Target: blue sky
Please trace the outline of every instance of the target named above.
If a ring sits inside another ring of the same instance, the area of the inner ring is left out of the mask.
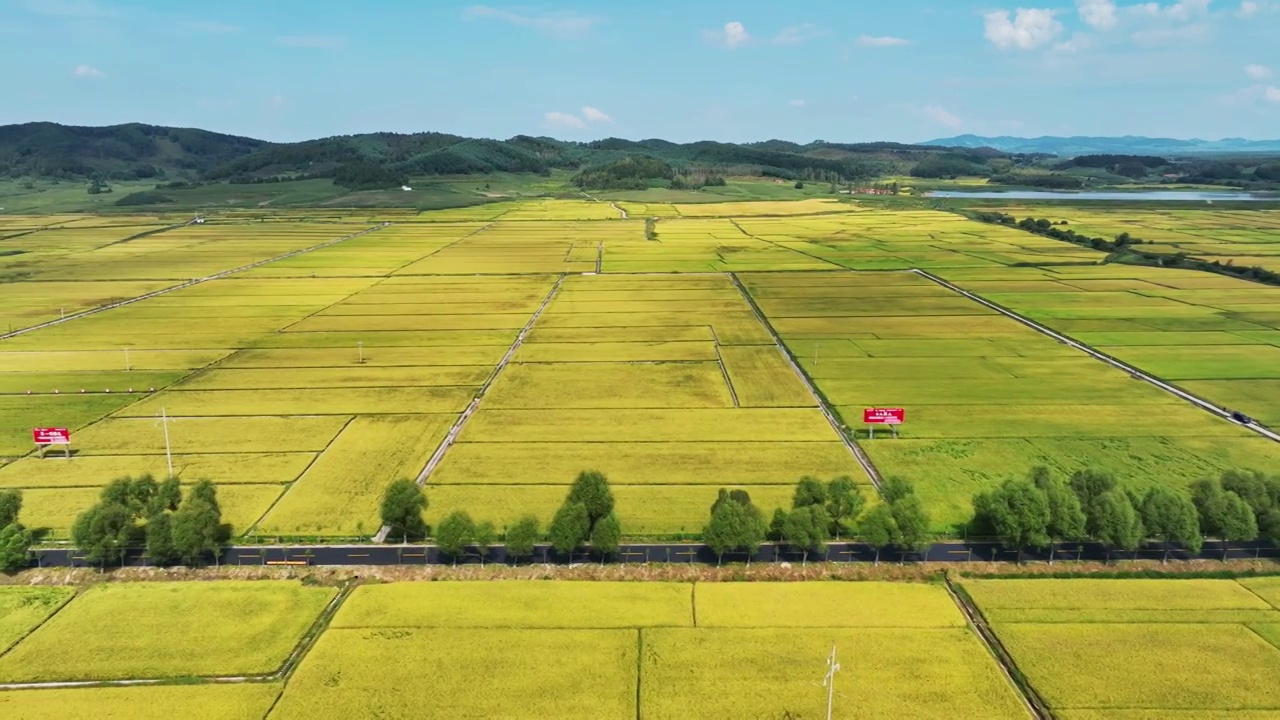
[[[500,138],[522,133],[583,140],[610,136],[677,140],[918,141],[963,133],[1016,135],[1129,134],[1203,138],[1280,136],[1280,0],[1167,0],[1139,3],[1110,0],[1027,0],[1022,7],[999,0],[809,0],[805,2],[670,0],[474,4],[439,0],[161,2],[153,0],[0,0],[0,65],[6,68],[0,100],[0,124],[38,120],[97,125],[134,121],[196,127],[281,141],[374,131],[436,131]]]

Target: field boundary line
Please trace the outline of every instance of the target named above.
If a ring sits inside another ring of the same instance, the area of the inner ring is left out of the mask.
[[[1015,312],[945,280],[927,271],[916,268],[909,271],[917,274],[933,282],[1018,322],[1038,332],[1085,353],[1100,361],[1159,388],[1233,424],[1238,425],[1268,439],[1280,443],[1280,434],[1253,422],[1246,425],[1235,421],[1230,412],[1136,367]]]
[[[949,574],[944,574],[943,583],[945,589],[996,664],[1014,691],[1020,698],[1032,717],[1042,720],[1051,720],[1055,717],[1039,694],[1032,686],[989,625],[979,609],[971,603],[966,593],[954,586]]]
[[[726,385],[730,393],[734,408],[740,408],[741,405],[731,378],[723,360],[723,357],[720,351],[720,345],[717,339],[714,345],[718,366],[726,383]]]
[[[730,272],[728,275],[752,310],[758,320],[771,336],[775,346],[783,355],[797,376],[808,390],[836,434],[861,466],[875,488],[879,491],[882,478],[880,473],[864,450],[844,432],[842,425],[822,394],[817,389],[791,352],[783,342],[763,312],[734,272]]]
[[[644,653],[644,640],[643,636],[644,628],[636,628],[637,634],[637,654],[636,671],[635,716],[636,720],[642,720],[642,699],[643,677]]]
[[[276,498],[252,524],[241,533],[241,537],[250,537],[254,535],[258,527],[301,480],[305,475],[321,458],[353,423],[358,416],[352,414],[339,430],[320,451],[315,452],[314,456],[304,469],[291,481],[284,484],[284,488]]]
[[[767,244],[775,248],[813,259],[826,264],[833,266],[833,269],[826,272],[843,271],[848,273],[852,269],[841,265],[831,260],[806,252],[792,248],[787,247],[766,239],[753,235],[745,230],[738,222],[736,218],[728,217],[730,223],[745,236]],[[769,271],[772,272],[797,272],[795,271],[781,270],[783,271]],[[800,272],[811,272],[809,271],[801,270]]]
[[[406,268],[470,238],[494,225],[498,220],[494,220],[484,221],[484,224],[468,233],[437,248],[415,259],[402,264],[388,271],[379,282],[373,284],[376,286],[398,275],[395,274]],[[415,274],[406,276],[415,276]]]
[[[6,333],[0,335],[0,340],[11,338],[30,332],[128,305],[214,280],[219,279],[273,262],[296,256],[308,252],[321,249],[388,227],[392,223],[386,222],[381,225],[375,226],[350,235],[331,240],[309,247],[289,252],[243,266],[223,271],[201,278],[192,279],[173,286],[107,305],[89,309],[60,318]]]
[[[454,442],[469,419],[475,412],[488,390],[519,349],[526,337],[551,301],[557,294],[567,275],[561,273],[538,307],[531,316],[475,395],[473,399],[459,416],[435,450],[424,468],[418,475],[415,481],[419,487],[424,487],[430,475],[438,465]],[[384,543],[391,527],[384,524],[373,538],[376,543]]]

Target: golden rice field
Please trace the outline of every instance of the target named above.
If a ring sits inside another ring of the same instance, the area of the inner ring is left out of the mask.
[[[1064,717],[1174,717],[1264,717],[1280,713],[1280,631],[1280,583],[1273,577],[1238,580],[967,580],[963,583],[1020,669],[1054,712]]]
[[[427,478],[431,522],[459,508],[503,526],[529,511],[548,521],[574,475],[590,468],[610,475],[625,533],[642,536],[698,533],[719,487],[746,488],[766,513],[789,502],[789,488],[800,475],[866,477],[839,433],[857,438],[881,472],[914,480],[941,533],[966,518],[972,493],[1039,463],[1065,473],[1086,465],[1111,469],[1129,486],[1187,482],[1232,467],[1268,467],[1280,459],[1274,444],[1201,412],[908,271],[923,268],[1221,404],[1280,423],[1280,290],[1204,273],[1099,264],[1101,253],[937,210],[881,210],[836,199],[700,204],[597,202],[584,199],[536,199],[433,212],[340,210],[228,211],[191,226],[186,215],[2,217],[3,248],[21,251],[0,257],[0,332],[245,268],[82,318],[0,339],[0,487],[24,490],[23,521],[61,538],[103,485],[121,474],[168,474],[161,414],[167,415],[174,473],[186,482],[213,479],[237,535],[352,538],[376,531],[379,493],[394,478],[418,477],[453,429],[457,437]],[[1206,212],[1065,213],[1074,225],[1176,242],[1211,235],[1248,253],[1272,230],[1273,213]],[[873,405],[905,406],[909,419],[898,440],[865,438],[860,409]],[[30,429],[65,425],[75,433],[71,460],[35,456]],[[848,427],[837,432],[822,414],[825,401]],[[658,217],[653,238],[645,234],[646,217]]]

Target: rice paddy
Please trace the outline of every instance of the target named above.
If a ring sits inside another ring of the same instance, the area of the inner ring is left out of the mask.
[[[26,252],[0,258],[0,301],[15,329],[164,289],[166,293],[0,340],[0,463],[0,486],[25,491],[24,522],[62,536],[103,485],[121,474],[167,474],[166,428],[174,473],[185,482],[214,479],[238,535],[361,538],[377,530],[377,499],[389,481],[419,476],[444,442],[443,459],[425,476],[432,520],[459,508],[503,526],[529,511],[548,521],[567,485],[580,470],[597,469],[611,477],[625,534],[643,536],[698,533],[719,487],[747,488],[766,513],[788,502],[788,489],[801,475],[866,477],[840,434],[861,444],[880,471],[913,479],[941,533],[967,518],[971,494],[1037,463],[1066,472],[1088,465],[1112,470],[1130,487],[1188,482],[1230,467],[1266,467],[1280,460],[1277,445],[1190,406],[915,274],[922,268],[1215,402],[1280,424],[1280,290],[1206,273],[1100,264],[1100,252],[934,210],[878,210],[830,198],[793,202],[685,204],[543,200],[413,214],[333,210],[217,213],[201,226],[165,216],[64,216],[16,220]],[[1260,253],[1274,214],[1208,210],[1114,215],[1067,212],[1073,225],[1175,244],[1218,238],[1234,257]],[[906,406],[909,415],[898,439],[867,438],[860,410],[875,405]],[[36,456],[29,431],[38,426],[71,428],[72,459]],[[828,424],[819,403],[826,403],[845,427]],[[644,217],[661,218],[647,237]]]

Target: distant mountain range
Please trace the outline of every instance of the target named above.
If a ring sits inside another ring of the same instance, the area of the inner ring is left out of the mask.
[[[1258,153],[1280,153],[1280,140],[1250,140],[1239,138],[1230,138],[1213,141],[1197,139],[1186,140],[1137,136],[1103,137],[1080,136],[1068,137],[1046,136],[1034,138],[1023,138],[1007,136],[986,137],[967,135],[932,140],[921,144],[929,146],[974,148],[987,147],[1009,153],[1044,153],[1067,157],[1096,154],[1172,156],[1205,154]]]

